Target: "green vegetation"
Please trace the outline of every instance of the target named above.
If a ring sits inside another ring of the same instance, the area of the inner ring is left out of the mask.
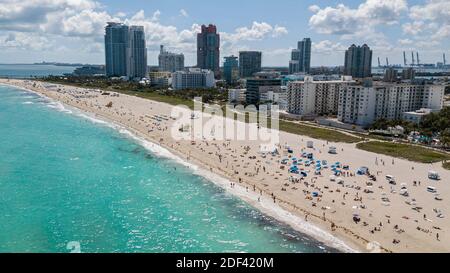
[[[358,133],[352,132],[352,135],[354,135],[363,139],[374,140],[379,140],[388,141],[390,140],[389,137],[384,136],[375,134],[368,134]]]
[[[400,126],[404,128],[405,129],[405,133],[408,134],[413,131],[417,131],[419,129],[419,125],[409,122],[402,120],[396,120],[378,119],[371,125],[370,129],[373,130],[387,130],[389,126],[390,127]]]
[[[195,108],[194,107],[194,101],[191,99],[187,99],[179,97],[165,95],[158,92],[137,92],[135,91],[113,90],[119,93],[142,98],[156,101],[170,104],[175,106],[178,105],[185,105],[191,109]]]
[[[440,139],[441,143],[444,147],[450,146],[450,107],[445,107],[439,112],[435,113],[425,116],[420,124],[411,123],[406,121],[400,120],[392,120],[380,119],[375,122],[370,128],[373,129],[385,130],[389,127],[394,127],[398,125],[402,126],[405,130],[405,133],[408,134],[413,131],[417,131],[418,132],[425,137],[421,141],[428,145],[434,137]]]
[[[85,88],[98,89],[136,96],[161,102],[168,103],[172,105],[185,105],[193,109],[193,99],[196,97],[202,97],[203,103],[211,103],[224,104],[228,98],[228,94],[224,91],[215,88],[207,89],[198,89],[178,91],[163,89],[147,86],[134,82],[129,82],[102,77],[98,77],[58,76],[49,76],[40,80],[56,83],[76,86]]]
[[[443,164],[443,168],[449,170],[450,170],[450,161],[444,161]]]
[[[450,146],[450,107],[446,107],[437,113],[432,113],[426,116],[422,121],[420,125],[420,132],[425,135],[430,137],[434,135],[438,135],[442,145],[446,146],[446,147]]]
[[[313,138],[318,139],[334,142],[356,143],[362,140],[357,137],[346,134],[338,131],[311,126],[297,123],[280,120],[279,125],[281,131],[289,132],[290,133],[308,136]]]
[[[450,160],[450,155],[445,153],[439,152],[433,150],[418,146],[414,145],[403,144],[388,142],[372,141],[367,142],[359,143],[355,146],[360,149],[376,153],[395,157],[402,158],[412,161],[424,163],[430,163],[442,161],[446,160]]]

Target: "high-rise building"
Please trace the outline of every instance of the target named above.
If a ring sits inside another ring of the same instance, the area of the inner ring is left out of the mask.
[[[385,72],[383,80],[386,82],[396,82],[398,78],[398,73],[396,69],[391,67],[386,69]]]
[[[202,25],[201,29],[201,33],[197,33],[197,67],[201,69],[208,69],[214,72],[216,78],[220,77],[220,65],[219,67],[220,59],[220,36],[215,25],[210,24],[209,26]]]
[[[229,84],[235,84],[239,76],[239,66],[238,57],[234,56],[229,56],[224,58],[225,59],[223,69],[224,78],[228,85]]]
[[[405,80],[414,80],[415,76],[415,70],[412,68],[403,68],[402,73],[402,79]]]
[[[310,72],[311,54],[311,39],[309,38],[304,38],[303,40],[298,42],[298,46],[297,49],[293,49],[291,53],[291,60],[289,64],[289,73],[291,74],[300,73],[298,72],[308,73]]]
[[[366,126],[381,118],[390,120],[394,120],[403,118],[403,113],[408,112],[416,111],[423,108],[435,110],[440,110],[443,106],[445,86],[441,85],[422,83],[375,83],[372,85],[350,85],[342,89],[339,96],[338,119],[342,122]]]
[[[306,76],[303,81],[297,81],[289,82],[287,86],[287,112],[298,115],[336,115],[338,111],[339,94],[343,87],[355,82],[349,77],[342,77],[341,80],[323,81],[316,81],[310,76]]]
[[[298,60],[291,60],[289,63],[289,74],[294,74],[299,72],[300,70],[300,64]]]
[[[249,104],[259,104],[260,101],[261,87],[274,87],[274,89],[279,88],[281,85],[281,79],[274,77],[274,73],[261,73],[256,77],[247,79],[246,84],[246,103]]]
[[[192,68],[187,71],[177,71],[172,74],[172,85],[173,89],[178,90],[189,89],[193,89],[210,88],[215,86],[214,73],[210,70],[204,70],[197,68]]]
[[[371,77],[372,59],[372,50],[365,44],[362,46],[357,46],[353,44],[353,45],[349,47],[345,54],[345,58],[344,75],[351,76],[355,78],[364,78]]]
[[[129,79],[142,78],[146,77],[147,71],[147,53],[144,29],[142,26],[132,26],[130,27],[121,23],[108,22],[105,28],[105,52],[106,76],[111,77],[128,77]]]
[[[165,50],[163,45],[161,45],[160,48],[160,53],[158,57],[159,65],[159,71],[164,72],[173,72],[180,71],[184,70],[184,55],[182,54],[178,54],[169,52]]]
[[[128,26],[120,23],[108,22],[105,28],[105,54],[106,72],[106,76],[111,77],[121,77],[127,75],[127,52],[129,41]]]
[[[300,52],[299,65],[300,63],[300,72],[310,73],[311,53],[311,39],[309,38],[304,38],[303,40],[298,42],[298,49]]]
[[[254,74],[261,71],[262,57],[262,52],[256,51],[242,51],[240,52],[239,53],[239,65],[240,77],[243,78],[253,77]]]
[[[129,35],[129,39],[127,53],[127,75],[128,79],[143,78],[147,77],[147,52],[145,36],[144,27],[142,26],[131,26],[128,31]]]

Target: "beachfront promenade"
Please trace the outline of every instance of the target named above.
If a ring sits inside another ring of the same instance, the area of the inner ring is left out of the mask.
[[[208,140],[177,140],[172,138],[172,129],[176,121],[172,114],[173,106],[136,97],[112,93],[102,96],[101,91],[22,80],[4,80],[0,81],[32,90],[53,99],[113,121],[148,139],[165,147],[183,159],[230,180],[230,183],[221,185],[229,191],[237,194],[256,207],[302,231],[310,224],[321,228],[324,232],[322,240],[330,240],[326,235],[332,235],[344,241],[351,248],[362,251],[377,250],[380,244],[380,251],[407,252],[450,252],[450,226],[446,220],[450,212],[450,171],[443,169],[441,163],[423,164],[376,154],[356,149],[354,143],[333,143],[281,132],[277,152],[261,153],[262,141]],[[428,176],[430,169],[438,172],[442,178],[438,181],[430,180]],[[357,171],[366,166],[373,177]],[[434,188],[438,194],[431,192],[429,187]],[[306,147],[311,140],[313,148]],[[203,122],[208,122],[209,117],[205,116]]]

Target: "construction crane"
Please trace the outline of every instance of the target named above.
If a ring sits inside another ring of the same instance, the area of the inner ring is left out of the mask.
[[[411,52],[412,60],[412,66],[414,66],[415,65],[414,52]]]
[[[406,53],[407,52],[403,51],[404,63],[405,68],[407,65]]]
[[[386,66],[389,67],[389,60],[387,56],[386,59]]]
[[[378,67],[381,67],[380,58],[378,56]]]
[[[446,63],[446,57],[444,52],[443,54],[443,64],[445,67]]]
[[[417,62],[417,66],[420,66],[420,63],[419,54],[420,53],[416,52]]]

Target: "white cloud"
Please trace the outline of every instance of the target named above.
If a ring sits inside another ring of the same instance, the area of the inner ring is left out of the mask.
[[[118,12],[115,14],[115,18],[116,17],[122,18],[127,16],[127,14],[123,12]]]
[[[399,39],[398,42],[401,46],[412,45],[414,42],[410,39]]]
[[[189,15],[185,9],[181,9],[180,11],[180,15],[187,18],[188,16],[189,18]]]
[[[159,21],[159,19],[161,14],[162,13],[158,10],[154,12],[152,17],[151,20],[154,21]],[[143,16],[143,12],[141,9],[142,14]]]
[[[335,43],[329,40],[323,40],[319,42],[313,42],[312,45],[312,51],[315,53],[327,54],[331,54],[337,52],[342,52],[346,50],[346,47],[344,46],[340,43]]]
[[[310,18],[309,23],[310,27],[317,32],[323,34],[336,34],[338,35],[355,33],[364,29],[372,28],[378,25],[389,25],[396,24],[401,16],[408,8],[406,0],[367,0],[354,9],[339,3],[336,7],[326,7],[322,9],[316,5],[310,6],[309,10],[315,14]]]
[[[234,33],[221,33],[223,40],[230,43],[236,43],[240,41],[254,41],[261,40],[269,36],[276,37],[283,35],[288,33],[287,28],[277,25],[274,27],[269,24],[265,22],[260,23],[255,21],[250,28],[248,27],[241,27],[236,29]]]
[[[308,10],[314,13],[315,13],[319,12],[321,8],[317,5],[313,5],[309,6]]]
[[[0,36],[0,48],[14,48],[24,50],[30,50],[39,51],[48,50],[54,46],[47,38],[42,36],[30,33],[14,32],[10,32]]]
[[[414,22],[409,22],[402,25],[403,32],[406,34],[410,35],[414,35],[414,36],[424,31],[426,27],[425,23],[422,21],[418,21]]]
[[[428,0],[426,4],[422,5],[416,5],[411,7],[410,12],[410,17],[415,20],[422,20],[439,21],[443,22],[450,23],[450,0]]]
[[[402,26],[404,34],[427,36],[434,41],[438,41],[448,39],[450,35],[450,0],[428,0],[426,4],[411,6],[409,17],[414,21],[411,23],[406,23]]]
[[[287,28],[281,26],[275,25],[273,32],[272,37],[277,37],[288,34],[288,32]]]
[[[41,25],[47,23],[48,19],[48,15],[53,15],[61,13],[69,14],[73,15],[84,10],[93,10],[100,7],[100,4],[94,1],[88,0],[30,0],[26,1],[20,0],[2,0],[0,7],[0,28],[4,30],[10,30],[33,31]]]
[[[157,10],[147,16],[143,9],[129,15],[119,11],[113,15],[108,13],[101,4],[93,0],[0,0],[0,35],[1,41],[6,41],[3,46],[9,48],[29,48],[45,50],[56,50],[62,48],[57,45],[63,40],[72,39],[72,42],[79,43],[81,51],[99,53],[103,48],[103,37],[105,24],[110,21],[123,22],[132,25],[141,25],[145,27],[147,44],[150,51],[158,51],[160,44],[164,44],[169,49],[187,54],[196,54],[196,36],[200,29],[200,25],[194,23],[190,28],[178,30],[174,25],[163,25],[160,21],[161,11]],[[222,46],[222,53],[246,47],[240,43],[246,41],[256,41],[272,37],[279,37],[289,32],[285,27],[277,25],[273,26],[265,22],[254,22],[248,27],[241,27],[230,33],[221,32]],[[188,17],[189,15],[184,8],[179,11],[181,16]]]

